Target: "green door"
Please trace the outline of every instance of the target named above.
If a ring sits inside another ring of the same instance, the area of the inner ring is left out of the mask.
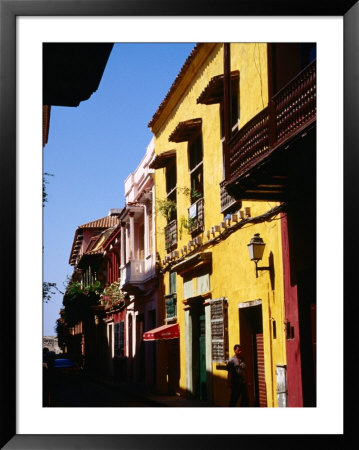
[[[194,397],[201,400],[207,400],[206,360],[205,341],[205,317],[203,305],[195,305],[191,308],[192,324],[192,373],[193,379]]]

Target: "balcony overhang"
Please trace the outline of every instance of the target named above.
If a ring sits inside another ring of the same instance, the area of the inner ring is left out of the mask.
[[[202,124],[202,118],[197,118],[195,119],[191,119],[186,121],[180,122],[174,130],[169,137],[169,141],[178,143],[187,141],[191,139],[201,128]]]
[[[143,206],[139,205],[135,202],[136,203],[132,203],[128,202],[123,210],[120,217],[121,222],[129,222],[131,216],[134,217],[134,220],[137,220],[144,215],[144,210]]]
[[[156,155],[152,162],[150,163],[149,168],[154,169],[158,169],[166,167],[175,159],[176,155],[176,151],[177,150],[173,149],[164,152],[160,154]]]
[[[271,151],[261,158],[256,160],[254,164],[237,177],[227,181],[224,188],[234,197],[241,200],[257,200],[280,201],[288,201],[301,193],[304,194],[309,188],[309,180],[316,180],[316,123],[314,120],[305,130],[273,148]]]
[[[230,195],[241,200],[258,200],[285,201],[300,196],[304,193],[313,192],[313,182],[316,178],[316,61],[313,61],[294,78],[270,99],[268,106],[256,115],[231,137],[226,145],[225,158],[226,175],[225,188]]]
[[[223,101],[224,93],[224,74],[222,74],[212,78],[197,99],[197,103],[208,105],[216,104]],[[232,91],[234,90],[236,85],[239,81],[239,71],[232,71],[230,75],[231,79],[231,83]]]

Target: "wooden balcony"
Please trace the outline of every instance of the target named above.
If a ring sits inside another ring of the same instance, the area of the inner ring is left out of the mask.
[[[188,228],[190,233],[192,234],[194,233],[203,231],[204,223],[204,199],[202,198],[194,202],[188,210]]]
[[[164,230],[165,232],[165,250],[170,251],[177,247],[177,220],[173,220],[166,226]]]
[[[237,200],[228,193],[225,187],[226,182],[224,179],[220,184],[220,198],[221,210],[221,214],[225,214],[236,206],[240,207],[241,202]]]
[[[270,100],[269,105],[253,118],[235,134],[231,138],[228,144],[229,172],[226,176],[225,188],[228,192],[237,198],[257,198],[280,199],[285,195],[286,187],[288,160],[288,155],[284,157],[278,155],[282,151],[302,137],[306,136],[309,131],[315,127],[316,119],[316,60],[302,71]],[[312,151],[312,146],[307,150]],[[259,168],[262,175],[259,175]]]

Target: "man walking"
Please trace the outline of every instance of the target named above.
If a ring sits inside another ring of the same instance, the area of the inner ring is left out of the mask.
[[[242,354],[242,348],[238,343],[234,347],[234,356],[229,360],[227,365],[228,375],[228,380],[231,390],[231,394],[229,406],[232,407],[236,406],[239,399],[241,397],[240,406],[243,407],[249,407],[249,402],[247,380],[247,367],[244,358]]]

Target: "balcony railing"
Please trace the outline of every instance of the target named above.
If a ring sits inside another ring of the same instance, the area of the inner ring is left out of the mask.
[[[177,245],[177,220],[172,220],[165,228],[165,248],[166,250],[170,250],[176,247]]]
[[[142,283],[155,276],[155,266],[153,263],[153,258],[149,258],[146,260],[141,259],[137,260],[131,260],[127,262],[120,270],[121,277],[120,290],[125,286],[132,285],[138,285]]]
[[[190,233],[193,233],[198,231],[202,231],[204,226],[204,199],[202,198],[194,202],[188,210],[188,229]]]
[[[316,116],[316,61],[314,61],[272,98],[267,107],[254,117],[229,140],[229,173],[225,182],[230,183],[256,165],[276,147],[301,131],[315,120]]]
[[[316,117],[316,65],[314,61],[293,80],[273,97],[273,101],[275,106],[276,122],[277,140],[281,140],[286,136],[307,123]]]
[[[137,283],[142,281],[145,277],[146,272],[145,271],[145,260],[130,260],[125,266],[121,268],[121,287],[126,284],[131,283]]]
[[[225,186],[226,180],[223,180],[220,184],[220,194],[221,210],[221,214],[223,214],[231,208],[236,205],[239,205],[240,202],[230,195],[225,188]]]

